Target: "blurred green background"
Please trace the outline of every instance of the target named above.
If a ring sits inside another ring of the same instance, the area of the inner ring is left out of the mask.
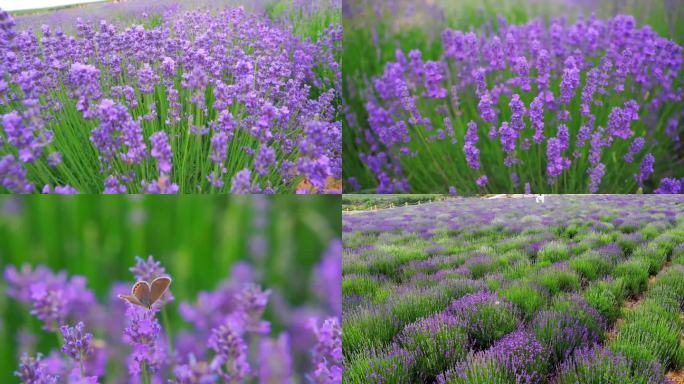
[[[27,196],[29,197],[0,197],[0,268],[3,272],[8,265],[45,265],[55,271],[64,270],[70,275],[83,275],[101,303],[106,302],[111,284],[117,281],[135,282],[129,268],[134,265],[134,257],[152,255],[160,261],[174,280],[171,288],[176,299],[169,312],[173,329],[186,328],[187,324],[177,314],[178,304],[183,301],[194,301],[199,290],[213,290],[220,281],[227,278],[234,263],[244,261],[257,266],[262,264],[262,286],[280,292],[289,304],[296,306],[306,303],[315,305],[319,302],[311,288],[313,269],[333,239],[339,238],[341,231],[340,196],[231,196],[227,197],[197,196],[146,196]],[[38,335],[37,349],[45,353],[56,346],[56,337],[41,330],[41,323],[29,314],[29,309],[3,294],[6,284],[3,276],[0,289],[0,383],[16,382],[13,374],[18,363],[17,338],[19,330],[27,327]],[[261,262],[250,256],[250,239],[261,233],[266,241],[266,253]],[[273,321],[274,335],[281,329],[270,305],[265,316]]]

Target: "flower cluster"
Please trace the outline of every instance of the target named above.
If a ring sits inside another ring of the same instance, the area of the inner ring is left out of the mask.
[[[86,279],[80,276],[67,277],[66,273],[62,272],[55,274],[43,266],[33,269],[25,264],[20,271],[13,266],[5,268],[4,276],[8,284],[7,295],[31,306],[31,314],[41,320],[45,329],[53,331],[64,325],[67,320],[72,319],[89,317],[96,308],[95,296],[86,286]]]

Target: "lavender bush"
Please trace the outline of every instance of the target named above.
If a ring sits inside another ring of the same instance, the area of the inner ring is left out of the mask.
[[[260,192],[339,193],[341,174],[341,122],[337,121],[340,83],[339,56],[341,33],[333,3],[328,6],[312,8],[309,23],[300,22],[307,8],[293,4],[290,21],[272,19],[261,12],[251,12],[236,6],[217,11],[168,7],[151,16],[144,13],[124,25],[104,19],[76,19],[73,35],[60,28],[43,24],[38,31],[16,29],[13,17],[0,10],[0,127],[0,178],[4,192],[21,193],[245,193]]]

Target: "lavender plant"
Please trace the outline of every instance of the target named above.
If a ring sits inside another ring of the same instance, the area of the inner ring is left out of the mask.
[[[16,29],[12,16],[0,10],[0,127],[0,175],[2,191],[16,193],[273,193],[278,192],[339,193],[341,174],[340,123],[337,119],[340,81],[339,57],[341,30],[334,17],[314,18],[304,37],[295,34],[291,25],[239,7],[227,7],[218,13],[203,9],[185,10],[174,6],[159,12],[157,22],[124,25],[103,19],[94,23],[75,19],[74,35],[44,24],[39,31]],[[335,15],[334,8],[326,8],[325,15]],[[295,23],[300,34],[302,23]]]
[[[666,383],[661,367],[656,363],[642,365],[634,364],[623,355],[613,353],[604,349],[603,348],[589,348],[578,351],[573,358],[564,364],[559,375],[558,380],[559,384],[583,382],[590,383],[607,381],[612,382],[642,384]]]

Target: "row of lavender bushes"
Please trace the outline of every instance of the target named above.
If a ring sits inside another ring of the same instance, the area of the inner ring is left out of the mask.
[[[343,216],[343,339],[346,383],[413,383],[567,383],[586,382],[667,383],[666,372],[684,366],[684,349],[680,344],[684,298],[684,221],[681,198],[649,196],[548,196],[544,203],[536,203],[534,198],[510,199],[455,199],[439,202]],[[640,299],[638,307],[624,311],[625,302]],[[653,275],[657,276],[654,284],[646,284]]]

